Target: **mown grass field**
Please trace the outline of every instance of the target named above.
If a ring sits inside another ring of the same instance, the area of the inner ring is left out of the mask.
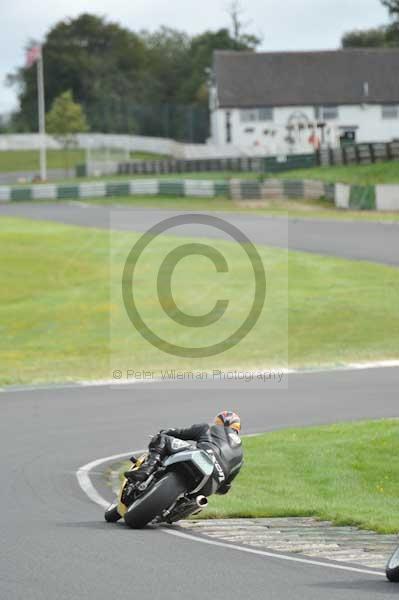
[[[230,493],[223,497],[211,496],[209,506],[202,514],[202,518],[273,517],[311,516],[331,521],[337,525],[353,525],[383,533],[399,533],[399,467],[396,458],[399,452],[399,420],[383,420],[381,421],[337,424],[331,426],[284,430],[244,439],[245,464]]]
[[[258,248],[266,269],[268,290],[266,304],[258,323],[247,337],[235,347],[212,359],[174,358],[154,348],[137,333],[130,323],[121,299],[121,279],[124,261],[138,235],[116,232],[111,236],[105,231],[3,217],[0,223],[0,385],[111,378],[113,369],[154,369],[157,376],[162,368],[207,369],[230,367],[272,368],[286,365],[288,354],[290,367],[339,364],[344,362],[398,358],[399,338],[399,315],[397,308],[399,293],[399,270],[394,268],[263,247]],[[175,269],[173,289],[177,304],[188,313],[198,315],[208,312],[221,297],[230,299],[228,310],[216,327],[207,327],[200,331],[178,325],[165,317],[156,297],[156,272],[168,252],[185,242],[184,238],[161,237],[138,265],[135,293],[142,315],[158,334],[185,346],[213,343],[232,332],[247,315],[252,299],[253,286],[246,256],[235,244],[214,240],[210,243],[226,257],[230,269],[228,274],[218,274],[204,257],[183,259]]]
[[[0,151],[0,172],[27,171],[39,170],[39,152],[36,150],[18,150],[16,151]],[[61,169],[65,168],[65,153],[61,150],[47,150],[47,165],[49,169]],[[77,149],[72,149],[68,151],[68,163],[71,170],[78,164],[85,162],[85,150]],[[146,160],[145,159],[153,160],[166,158],[162,155],[156,155],[144,152],[135,152],[131,154],[131,158]]]
[[[358,165],[319,167],[308,169],[301,169],[289,171],[283,174],[279,174],[278,177],[289,179],[314,179],[332,183],[337,182],[360,185],[365,185],[399,183],[399,161],[386,161],[368,165]]]
[[[39,152],[35,150],[19,151],[0,151],[0,172],[27,171],[32,171],[39,170]],[[65,168],[65,161],[64,152],[57,150],[47,150],[47,165],[49,169],[61,169]],[[69,166],[72,168],[77,164],[85,161],[85,150],[70,150],[68,153]]]

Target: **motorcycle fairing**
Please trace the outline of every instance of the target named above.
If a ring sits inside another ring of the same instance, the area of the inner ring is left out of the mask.
[[[194,450],[188,451],[182,451],[166,458],[164,462],[164,466],[168,467],[174,464],[185,462],[192,462],[201,473],[206,477],[208,477],[212,475],[214,468],[214,463],[212,459],[205,451],[198,449]]]

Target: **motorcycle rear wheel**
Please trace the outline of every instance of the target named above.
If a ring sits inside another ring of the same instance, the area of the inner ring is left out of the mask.
[[[386,575],[388,580],[392,582],[399,583],[399,546],[393,554],[388,562],[386,569]]]
[[[152,486],[144,495],[139,498],[132,504],[124,515],[124,519],[127,525],[132,528],[139,529],[144,527],[154,519],[162,514],[163,511],[168,509],[186,489],[186,485],[181,476],[175,472],[169,472]]]

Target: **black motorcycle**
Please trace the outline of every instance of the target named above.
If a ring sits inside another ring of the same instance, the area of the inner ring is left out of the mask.
[[[168,454],[153,474],[142,482],[134,482],[125,477],[121,485],[117,503],[111,505],[105,512],[105,521],[114,523],[123,518],[126,524],[133,528],[142,528],[150,523],[172,523],[201,511],[208,503],[207,497],[216,491],[220,482],[218,475],[220,466],[212,452],[207,452],[179,439],[170,437],[168,441]],[[138,470],[146,459],[147,455],[143,454],[139,459],[133,458],[131,470]],[[202,493],[206,487],[206,496]]]

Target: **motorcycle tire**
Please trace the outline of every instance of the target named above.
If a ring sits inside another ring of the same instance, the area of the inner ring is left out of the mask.
[[[132,504],[124,515],[124,520],[128,526],[135,529],[139,529],[144,527],[172,505],[185,490],[186,486],[181,476],[175,472],[169,472],[152,486],[152,487]]]
[[[386,569],[386,575],[388,580],[392,582],[399,583],[399,546],[393,554],[388,562]]]
[[[122,518],[117,509],[117,505],[116,504],[112,504],[105,512],[104,516],[105,520],[109,523],[115,523],[119,521]]]

